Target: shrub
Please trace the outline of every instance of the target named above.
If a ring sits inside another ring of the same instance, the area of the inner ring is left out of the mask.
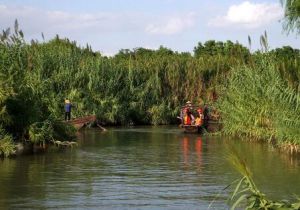
[[[5,132],[1,127],[0,130],[0,156],[2,156],[7,157],[12,155],[15,154],[16,150],[16,146],[13,142],[11,135],[6,134]]]

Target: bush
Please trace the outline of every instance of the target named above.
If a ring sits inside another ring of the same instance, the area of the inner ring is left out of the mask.
[[[13,142],[11,135],[6,134],[5,132],[1,127],[0,130],[0,156],[2,156],[7,157],[12,155],[15,154],[16,150],[16,146]]]
[[[29,128],[29,139],[32,143],[37,144],[45,145],[47,143],[52,142],[56,140],[63,141],[69,141],[73,139],[74,139],[76,129],[71,125],[58,121],[44,120],[46,121],[33,123]]]

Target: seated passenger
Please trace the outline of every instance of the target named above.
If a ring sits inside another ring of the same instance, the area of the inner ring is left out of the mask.
[[[184,108],[183,113],[184,114],[183,123],[185,125],[190,125],[191,123],[191,118],[189,114],[189,112],[190,112],[188,108]]]
[[[187,113],[184,117],[184,125],[191,125],[191,119],[189,115]]]
[[[197,111],[199,115],[196,119],[195,123],[196,124],[194,125],[201,126],[203,125],[203,121],[204,117],[203,112],[201,108],[200,107]]]

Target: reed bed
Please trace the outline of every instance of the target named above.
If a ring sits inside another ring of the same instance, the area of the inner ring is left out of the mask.
[[[95,113],[102,124],[120,125],[133,124],[165,124],[176,123],[180,107],[189,100],[196,104],[209,104],[214,107],[218,101],[218,107],[222,114],[226,133],[230,134],[245,135],[269,140],[278,139],[279,143],[299,144],[299,132],[296,128],[299,123],[299,63],[299,51],[283,48],[268,52],[256,52],[251,54],[247,48],[237,43],[208,41],[203,44],[199,43],[194,50],[194,54],[175,52],[162,46],[157,50],[138,48],[131,50],[122,50],[113,57],[107,57],[93,51],[90,46],[79,47],[76,42],[68,39],[62,39],[58,36],[48,42],[40,42],[33,40],[29,43],[25,43],[23,32],[19,29],[16,21],[13,33],[6,30],[0,35],[0,62],[0,119],[3,129],[16,139],[37,141],[35,137],[34,132],[43,132],[35,128],[44,126],[51,121],[51,126],[63,119],[64,99],[69,98],[73,104],[72,117],[74,118]],[[265,54],[271,54],[275,58],[265,59]],[[53,136],[59,136],[58,131],[54,129]],[[288,51],[292,56],[284,56]],[[38,141],[43,142],[43,137]]]
[[[224,97],[217,103],[222,115],[224,126],[224,132],[231,135],[246,136],[252,139],[262,139],[270,142],[274,142],[280,146],[293,145],[293,147],[300,144],[300,130],[298,129],[300,125],[300,115],[299,105],[300,99],[299,90],[294,88],[289,82],[289,78],[283,77],[275,62],[276,60],[272,54],[262,54],[253,66],[243,65],[233,68],[232,72],[227,84],[223,90]]]

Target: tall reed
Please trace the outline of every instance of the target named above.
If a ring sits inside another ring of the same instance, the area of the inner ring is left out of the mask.
[[[63,103],[65,98],[69,98],[73,104],[72,114],[74,118],[86,115],[96,114],[101,122],[107,124],[168,124],[177,122],[176,117],[182,104],[189,100],[196,104],[208,103],[213,104],[221,98],[219,108],[223,113],[226,132],[234,134],[238,133],[268,139],[278,138],[281,142],[288,141],[294,144],[298,142],[298,134],[296,129],[298,108],[296,109],[299,100],[295,93],[300,76],[294,70],[299,68],[300,61],[296,51],[290,51],[294,57],[289,56],[285,58],[279,50],[270,53],[281,57],[268,62],[264,59],[262,53],[250,53],[248,49],[237,43],[208,41],[195,47],[194,54],[188,53],[178,53],[164,47],[154,50],[139,48],[131,50],[122,50],[113,57],[102,56],[99,52],[93,52],[90,46],[79,47],[76,42],[68,39],[62,39],[58,36],[47,42],[40,43],[36,41],[25,43],[22,32],[16,26],[14,33],[10,34],[8,30],[1,33],[0,46],[0,86],[5,86],[0,94],[0,108],[4,110],[0,115],[4,129],[18,139],[26,139],[29,135],[29,130],[33,131],[37,124],[62,120],[64,107]],[[280,113],[284,113],[283,117],[279,117]],[[234,124],[238,125],[235,129]]]
[[[254,66],[250,66],[242,65],[233,69],[227,85],[226,85],[222,91],[223,96],[218,103],[219,109],[221,110],[224,124],[224,132],[235,135],[246,136],[256,139],[263,139],[269,141],[274,141],[278,144],[283,145],[287,143],[300,145],[300,133],[299,129],[300,123],[300,115],[299,105],[300,99],[299,90],[296,90],[289,86],[288,82],[282,76],[276,66],[276,61],[272,55],[262,54],[256,62]]]

